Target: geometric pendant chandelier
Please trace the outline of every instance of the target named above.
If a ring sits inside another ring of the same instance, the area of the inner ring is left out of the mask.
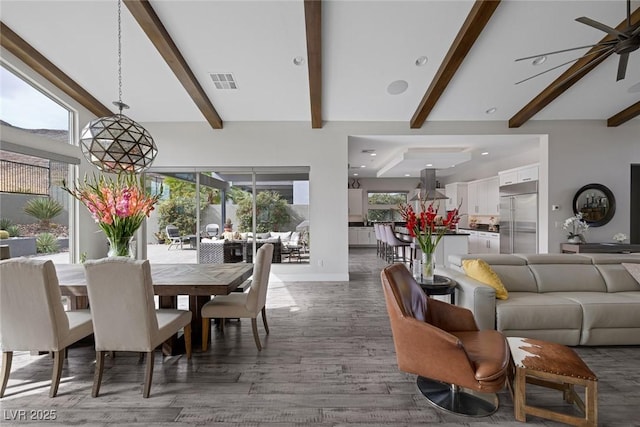
[[[145,170],[150,166],[157,154],[157,148],[149,132],[140,125],[123,114],[117,114],[112,116],[102,117],[92,121],[82,130],[80,144],[84,156],[100,170],[106,172],[120,172],[139,173]]]
[[[157,155],[157,149],[152,137],[146,129],[128,117],[122,114],[122,110],[129,107],[122,102],[121,41],[121,0],[118,0],[118,68],[119,100],[113,103],[119,108],[119,114],[98,118],[88,123],[81,132],[80,141],[81,149],[86,159],[102,171],[117,173],[123,172],[130,173],[140,173],[149,167]]]

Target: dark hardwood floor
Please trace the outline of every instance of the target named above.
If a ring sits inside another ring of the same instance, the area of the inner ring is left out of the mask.
[[[48,355],[32,356],[27,352],[16,353],[6,396],[0,401],[2,425],[21,425],[26,422],[15,418],[24,410],[27,418],[35,411],[55,411],[55,421],[39,421],[39,424],[86,425],[197,425],[281,427],[288,426],[421,426],[433,424],[456,426],[520,426],[514,419],[512,400],[506,391],[500,393],[500,409],[493,416],[479,419],[456,416],[434,409],[418,392],[414,376],[398,371],[379,275],[384,263],[375,256],[375,249],[358,249],[350,252],[350,282],[294,283],[270,283],[267,310],[271,334],[266,336],[259,320],[259,329],[264,349],[258,353],[253,340],[249,321],[228,321],[223,337],[214,326],[211,345],[207,353],[195,352],[190,362],[183,357],[164,358],[157,351],[151,397],[143,400],[141,392],[145,366],[139,363],[137,354],[118,353],[115,360],[107,359],[100,397],[90,398],[94,366],[94,353],[90,343],[70,349],[58,395],[51,400],[48,396],[52,360]],[[599,424],[605,426],[640,426],[640,347],[576,348],[599,378]],[[532,396],[538,404],[563,407],[560,392],[541,389],[533,391]],[[559,425],[552,422],[529,416],[528,423],[538,425]]]

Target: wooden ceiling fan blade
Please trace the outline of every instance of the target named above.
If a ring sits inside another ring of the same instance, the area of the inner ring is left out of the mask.
[[[628,38],[628,35],[616,29],[606,25],[587,17],[580,17],[575,19],[577,21],[584,24],[595,28],[605,32],[615,37],[620,37],[624,39]]]
[[[609,41],[604,43],[600,43],[564,49],[551,52],[543,53],[526,57],[515,59],[516,62],[524,60],[533,59],[543,56],[554,55],[552,54],[562,53],[582,49],[599,46],[606,46],[611,45],[617,43],[617,39],[613,41]]]
[[[585,57],[591,56],[600,53],[605,52],[604,55],[606,58],[607,51],[612,51],[613,47],[609,46],[605,46],[604,48],[594,51],[584,55],[565,62],[556,66],[522,80],[515,83],[516,85],[525,82],[541,75],[559,68],[563,66],[576,61]],[[595,61],[602,59],[599,58]]]
[[[620,55],[618,69],[616,82],[624,79],[626,75],[626,71],[628,63],[629,56],[628,52]]]

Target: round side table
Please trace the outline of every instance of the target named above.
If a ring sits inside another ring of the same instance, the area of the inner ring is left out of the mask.
[[[416,280],[423,290],[427,296],[438,295],[450,295],[450,303],[455,306],[455,290],[457,285],[456,281],[448,277],[435,274],[433,282],[428,282],[417,279]]]

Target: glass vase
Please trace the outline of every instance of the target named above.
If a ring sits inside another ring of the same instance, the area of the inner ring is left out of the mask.
[[[121,256],[133,258],[135,257],[135,252],[133,249],[133,236],[117,236],[112,238],[108,238],[109,245],[109,249],[107,255],[109,257]]]
[[[435,253],[429,252],[422,252],[422,282],[429,283],[433,283],[434,279],[435,268],[436,264]]]
[[[421,258],[414,261],[413,270],[413,275],[416,280],[420,283],[432,283],[434,279],[434,275],[436,262],[435,257],[435,253],[423,252],[422,251]]]

